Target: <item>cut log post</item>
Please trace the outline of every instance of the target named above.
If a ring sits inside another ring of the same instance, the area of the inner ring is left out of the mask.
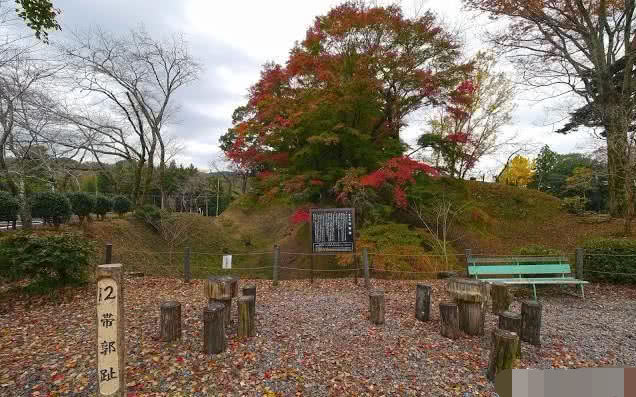
[[[232,300],[231,296],[227,295],[217,299],[211,299],[210,298],[209,303],[219,303],[224,305],[224,316],[225,326],[229,326],[231,323],[231,314]]]
[[[416,295],[415,316],[417,320],[424,321],[428,321],[430,317],[431,295],[432,287],[428,285],[422,284],[417,284],[416,289]]]
[[[484,322],[485,318],[481,302],[458,301],[459,326],[462,331],[471,336],[484,335]]]
[[[222,277],[224,276],[210,276],[207,280],[205,286],[205,296],[210,300],[215,299],[219,299],[225,296],[231,296],[231,284],[227,282],[228,281]]]
[[[238,333],[239,338],[245,338],[255,336],[256,331],[255,322],[255,311],[254,296],[243,296],[238,299],[239,322]]]
[[[374,290],[369,293],[370,321],[377,325],[383,324],[385,320],[385,311],[384,290]]]
[[[542,305],[536,301],[523,301],[521,309],[521,330],[520,339],[536,346],[540,346],[540,336],[542,312]]]
[[[518,357],[518,351],[519,339],[518,335],[513,332],[499,329],[492,330],[491,343],[491,348],[489,358],[489,364],[487,372],[487,377],[490,381],[494,381],[498,373],[506,369],[511,369],[513,368]]]
[[[164,342],[171,342],[180,339],[182,334],[181,319],[181,304],[176,301],[169,301],[167,302],[163,302],[160,306],[160,339]]]
[[[219,303],[210,303],[203,309],[203,322],[204,326],[203,339],[203,349],[206,354],[217,354],[226,350],[226,343],[224,313],[224,305]]]
[[[256,302],[256,286],[252,285],[249,285],[242,288],[242,295],[245,296],[253,296],[254,298],[254,302]]]
[[[456,339],[460,336],[459,330],[459,326],[458,309],[457,304],[453,303],[439,303],[440,317],[440,334],[445,337],[452,339]]]
[[[507,311],[509,307],[512,302],[512,296],[507,286],[503,284],[497,283],[493,283],[490,289],[490,294],[492,305],[492,314],[498,314]]]
[[[506,311],[499,314],[498,321],[498,328],[504,330],[516,333],[519,337],[521,334],[521,327],[522,323],[521,319],[521,315],[513,312]],[[518,356],[521,357],[521,342],[519,344]]]
[[[225,280],[230,286],[230,292],[231,298],[236,298],[238,295],[238,277],[230,276],[225,275],[227,276],[220,276],[220,280]]]

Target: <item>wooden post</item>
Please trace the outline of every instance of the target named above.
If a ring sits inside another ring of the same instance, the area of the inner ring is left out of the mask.
[[[97,284],[97,364],[98,396],[121,397],[126,396],[126,382],[125,378],[126,372],[124,336],[124,326],[125,320],[123,286],[123,273],[121,264],[107,264],[98,266],[96,274]]]
[[[314,279],[314,271],[315,255],[313,252],[311,255],[310,278],[310,280],[313,285]]]
[[[185,248],[184,257],[184,282],[189,283],[191,280],[190,259],[191,255],[191,250],[190,246]]]
[[[585,252],[583,248],[576,248],[576,260],[575,264],[576,278],[582,280],[584,279],[584,258]]]
[[[370,321],[377,325],[383,324],[385,320],[385,313],[384,290],[374,290],[369,293]]]
[[[519,338],[517,334],[509,331],[498,329],[492,330],[491,339],[491,349],[489,357],[489,364],[487,372],[487,377],[490,381],[494,381],[497,374],[503,370],[513,368],[518,357],[519,346]]]
[[[254,296],[243,296],[238,299],[239,322],[238,333],[239,338],[245,338],[255,336],[255,321]]]
[[[358,270],[357,266],[358,262],[356,253],[354,248],[352,260],[354,268],[354,284],[357,285],[358,283]]]
[[[229,294],[231,298],[234,298],[238,296],[238,284],[239,278],[234,276],[224,275],[222,276],[218,276],[218,279],[227,283],[229,286],[230,293]]]
[[[210,303],[203,309],[203,322],[204,326],[203,339],[203,349],[206,354],[217,354],[226,350],[226,342],[224,318],[224,305],[217,303]]]
[[[365,288],[368,289],[370,288],[369,271],[369,265],[368,248],[364,247],[366,248],[363,248],[363,262],[364,272],[365,284]]]
[[[490,290],[490,294],[492,305],[492,314],[498,314],[507,311],[509,307],[512,302],[512,296],[507,286],[503,284],[499,283],[492,283]]]
[[[224,308],[224,316],[225,326],[230,326],[231,320],[231,315],[232,297],[229,295],[225,295],[223,296],[209,299],[209,303],[216,303],[223,304]]]
[[[457,304],[453,303],[439,303],[440,317],[440,334],[445,337],[452,339],[457,339],[459,336],[459,328],[458,309]]]
[[[279,282],[278,268],[279,266],[280,249],[279,245],[274,245],[274,253],[273,270],[272,272],[273,286],[278,286]]]
[[[164,342],[171,342],[180,339],[182,335],[181,318],[181,304],[176,301],[169,301],[161,303],[160,307],[160,339]]]
[[[416,289],[416,295],[415,316],[417,320],[424,321],[428,321],[430,317],[431,299],[431,295],[432,287],[428,285],[422,284],[417,284]]]
[[[482,310],[482,305],[480,302],[458,301],[459,325],[461,330],[467,334],[472,336],[483,335],[484,333],[484,316]]]
[[[232,296],[232,285],[227,279],[222,276],[209,276],[204,287],[205,287],[205,295],[209,300],[209,302],[213,302],[215,300],[221,299],[226,296]]]
[[[470,249],[465,249],[466,265],[466,274],[469,278],[469,269],[470,262],[472,255],[472,250]]]
[[[513,312],[506,311],[499,314],[498,321],[498,328],[504,330],[512,332],[520,336],[521,332],[521,326],[522,324],[521,319],[521,315]],[[521,343],[519,343],[519,347],[518,356],[521,357]]]
[[[105,256],[104,263],[107,264],[111,264],[112,262],[112,242],[108,242],[105,246]]]
[[[542,305],[536,301],[523,301],[521,309],[521,330],[520,339],[536,346],[540,346],[540,336],[542,316]]]
[[[254,304],[256,301],[256,286],[254,285],[247,285],[249,286],[244,286],[242,289],[242,295],[245,296],[253,296],[254,298]]]

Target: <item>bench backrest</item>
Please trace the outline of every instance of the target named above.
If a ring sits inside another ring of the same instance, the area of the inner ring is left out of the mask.
[[[509,275],[518,276],[535,274],[540,275],[558,275],[562,277],[571,273],[570,265],[566,262],[569,260],[565,257],[470,257],[468,263],[468,274],[477,278],[484,275]]]

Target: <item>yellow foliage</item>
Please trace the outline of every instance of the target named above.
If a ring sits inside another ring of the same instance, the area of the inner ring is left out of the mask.
[[[511,160],[502,173],[498,182],[510,185],[521,186],[527,186],[530,182],[534,174],[534,169],[535,167],[534,162],[523,156],[517,155]]]

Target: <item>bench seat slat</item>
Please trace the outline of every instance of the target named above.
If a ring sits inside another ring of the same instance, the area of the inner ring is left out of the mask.
[[[554,278],[516,278],[512,279],[504,278],[499,278],[479,279],[482,281],[497,283],[512,284],[589,284],[588,281],[581,280],[569,277],[563,278],[558,277]]]
[[[567,264],[539,264],[535,265],[497,265],[475,266],[469,266],[468,269],[470,275],[512,275],[537,274],[567,274],[571,273],[570,266]]]
[[[536,263],[547,262],[568,263],[568,257],[551,256],[553,257],[477,257],[473,256],[469,258],[469,263],[477,265],[481,264],[494,263],[506,264],[517,263]]]

